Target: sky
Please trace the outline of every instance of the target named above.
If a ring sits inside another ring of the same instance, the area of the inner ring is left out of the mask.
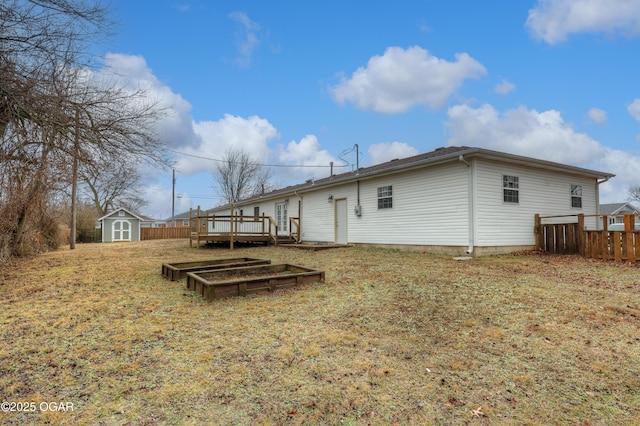
[[[528,156],[616,174],[615,178],[601,185],[601,203],[624,202],[631,186],[640,184],[640,0],[497,0],[484,3],[476,0],[305,1],[110,0],[115,34],[98,47],[99,73],[115,73],[133,87],[145,87],[151,97],[168,112],[157,130],[174,162],[168,169],[144,169],[144,195],[148,203],[141,213],[161,220],[172,216],[172,167],[175,172],[175,214],[197,207],[210,208],[222,203],[212,175],[228,148],[240,148],[252,154],[258,163],[270,165],[275,185],[286,186],[329,175],[332,161],[335,173],[352,170],[357,161],[363,167],[434,150],[443,146],[471,146]]]

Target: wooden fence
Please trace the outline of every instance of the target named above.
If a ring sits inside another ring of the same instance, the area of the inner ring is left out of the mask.
[[[171,239],[182,239],[180,238],[188,239],[190,235],[190,226],[183,226],[181,227],[174,227],[152,228],[140,228],[140,239],[143,240]]]
[[[611,259],[617,261],[635,261],[640,260],[640,230],[636,230],[635,215],[585,215],[581,214],[569,216],[535,216],[535,226],[536,248],[554,254],[579,254],[585,257],[600,259]],[[623,221],[624,229],[609,230],[609,218],[613,216],[623,217]],[[590,221],[589,228],[585,226],[585,221]]]

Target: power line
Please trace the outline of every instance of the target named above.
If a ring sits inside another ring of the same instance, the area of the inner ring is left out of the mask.
[[[279,167],[288,168],[286,167],[295,168],[328,168],[335,167],[333,168],[344,167],[348,167],[348,165],[297,165],[275,164],[258,164],[258,165],[266,167]],[[237,162],[230,162],[226,160],[216,159],[208,157],[185,153],[168,149],[167,151],[180,155],[190,157],[211,161],[227,163],[236,164],[242,164]]]

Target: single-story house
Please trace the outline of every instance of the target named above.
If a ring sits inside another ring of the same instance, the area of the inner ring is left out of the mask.
[[[161,219],[155,219],[149,216],[143,215],[139,215],[139,217],[143,219],[142,220],[140,224],[141,228],[162,228],[166,226],[165,221]]]
[[[98,221],[101,225],[103,242],[134,241],[140,241],[140,232],[141,224],[145,219],[131,212],[124,208],[120,208],[98,219]]]
[[[296,232],[300,241],[307,243],[363,244],[403,249],[477,255],[509,252],[533,248],[535,244],[534,216],[597,214],[599,202],[599,185],[615,175],[607,173],[526,157],[474,147],[444,147],[431,152],[334,175],[258,195],[207,211],[208,215],[230,215],[232,207],[236,216],[270,216],[277,222],[279,236]]]
[[[190,223],[190,211],[180,213],[176,214],[172,217],[164,219],[163,222],[164,223],[162,227],[188,227]]]
[[[627,202],[622,203],[600,204],[599,209],[599,213],[603,215],[610,215],[607,219],[608,225],[616,223],[624,223],[624,214],[631,214],[636,215],[635,220],[636,224],[640,222],[640,211],[637,207]]]

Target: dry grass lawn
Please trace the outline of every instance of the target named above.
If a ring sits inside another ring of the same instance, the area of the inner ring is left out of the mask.
[[[0,400],[12,403],[35,402],[35,412],[0,412],[1,425],[43,424],[165,425],[192,424],[302,425],[315,424],[386,425],[390,424],[495,425],[640,425],[640,270],[637,266],[587,260],[577,257],[524,254],[455,261],[452,257],[374,249],[345,248],[314,252],[276,247],[229,249],[190,249],[184,240],[82,245],[73,251],[65,249],[17,262],[0,273]],[[269,258],[274,263],[294,263],[325,270],[326,282],[262,295],[208,302],[185,288],[184,282],[168,282],[160,276],[161,263],[225,257]],[[41,402],[72,402],[74,411],[41,411]]]

